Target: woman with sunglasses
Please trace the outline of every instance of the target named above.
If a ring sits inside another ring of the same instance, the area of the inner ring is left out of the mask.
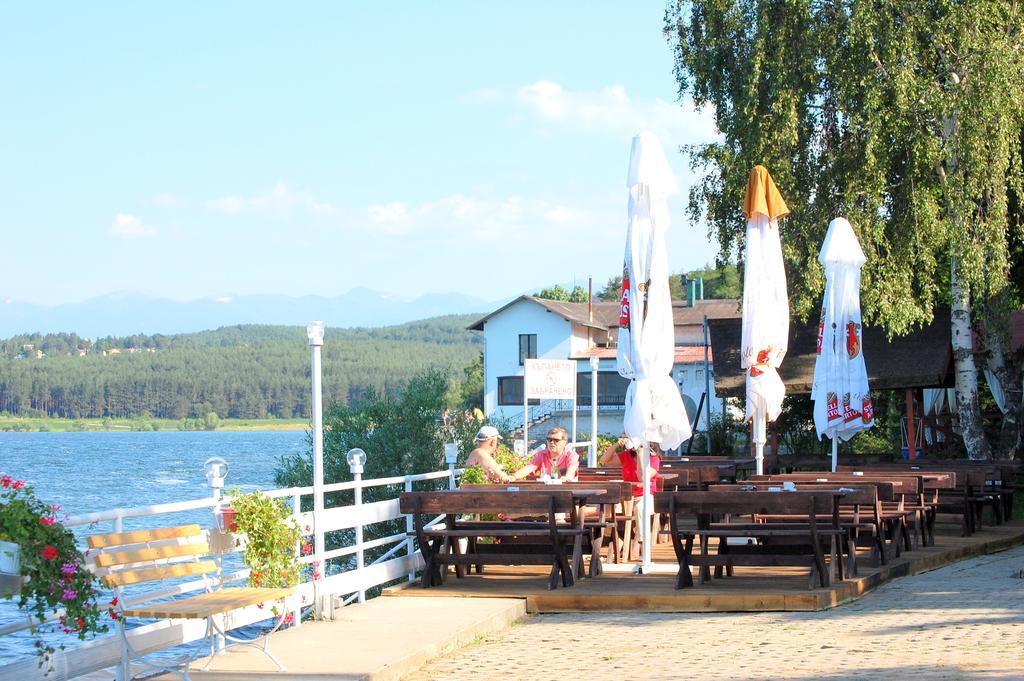
[[[572,449],[567,447],[568,439],[568,433],[564,428],[554,427],[548,431],[545,447],[536,452],[531,461],[513,474],[513,478],[521,479],[533,474],[539,477],[556,477],[569,482],[574,482],[578,480],[579,457],[578,453]]]

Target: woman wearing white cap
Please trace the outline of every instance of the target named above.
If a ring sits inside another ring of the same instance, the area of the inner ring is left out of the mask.
[[[494,455],[497,451],[501,436],[497,429],[492,426],[482,426],[476,436],[476,447],[470,454],[466,462],[467,466],[477,465],[481,467],[487,479],[494,483],[512,482],[514,478],[505,472],[495,460]]]

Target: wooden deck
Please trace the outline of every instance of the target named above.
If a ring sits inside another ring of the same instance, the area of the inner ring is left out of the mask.
[[[859,576],[826,588],[808,589],[807,569],[798,568],[736,568],[734,576],[679,590],[674,589],[675,556],[669,543],[654,545],[653,562],[671,566],[672,573],[640,575],[607,572],[596,579],[583,578],[572,588],[547,590],[547,568],[525,566],[516,568],[487,567],[484,575],[471,574],[460,580],[451,573],[443,586],[426,589],[413,585],[401,585],[384,590],[385,596],[409,598],[452,597],[479,598],[525,598],[528,613],[600,611],[700,612],[807,611],[824,610],[855,599],[890,579],[923,572],[972,556],[996,552],[1024,543],[1024,520],[1015,520],[999,526],[986,526],[972,537],[960,537],[957,526],[938,525],[935,546],[917,548],[878,568],[870,567],[865,551],[859,558]]]

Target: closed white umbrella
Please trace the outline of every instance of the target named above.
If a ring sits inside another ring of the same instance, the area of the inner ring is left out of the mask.
[[[747,223],[744,262],[744,283],[742,313],[741,365],[746,375],[746,419],[753,422],[753,436],[757,474],[763,474],[763,455],[767,422],[776,420],[781,410],[785,387],[777,371],[788,349],[789,307],[778,220],[790,212],[766,168],[758,165],[751,171],[744,206]]]
[[[631,381],[627,391],[624,418],[624,429],[627,436],[642,441],[641,476],[643,486],[641,535],[643,544],[642,569],[650,564],[650,524],[648,520],[652,505],[647,481],[650,456],[649,442],[659,442],[663,450],[673,449],[691,436],[691,428],[679,391],[671,376],[675,346],[665,235],[670,222],[666,199],[679,190],[657,137],[645,131],[633,139],[627,185],[629,189],[628,228],[624,260],[622,308],[620,312],[617,360],[618,373]]]
[[[873,426],[873,408],[862,349],[862,322],[860,308],[860,272],[866,259],[849,222],[840,217],[831,221],[818,258],[825,270],[826,282],[819,325],[812,397],[814,404],[814,421],[819,438],[826,435],[832,439],[832,470],[837,469],[838,440],[847,441],[857,433]]]

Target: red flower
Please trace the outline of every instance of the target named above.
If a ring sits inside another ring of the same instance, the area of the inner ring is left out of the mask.
[[[118,612],[115,611],[110,609],[109,614],[112,620],[118,620],[119,616]]]
[[[110,602],[110,606],[112,607],[116,607],[118,603],[118,597],[115,596]]]
[[[50,517],[42,516],[39,520],[40,524],[44,525],[51,526],[55,524],[55,518],[51,516]]]
[[[11,482],[11,488],[16,490],[21,488],[24,487],[25,483],[23,480],[18,480]]]
[[[12,479],[9,475],[5,475],[0,478],[0,486],[5,488],[10,486]]]
[[[42,557],[47,560],[53,560],[57,558],[59,554],[58,550],[52,545],[47,545],[42,552]]]
[[[313,549],[312,543],[307,542],[302,545],[301,550],[303,555],[307,555],[311,553]]]

